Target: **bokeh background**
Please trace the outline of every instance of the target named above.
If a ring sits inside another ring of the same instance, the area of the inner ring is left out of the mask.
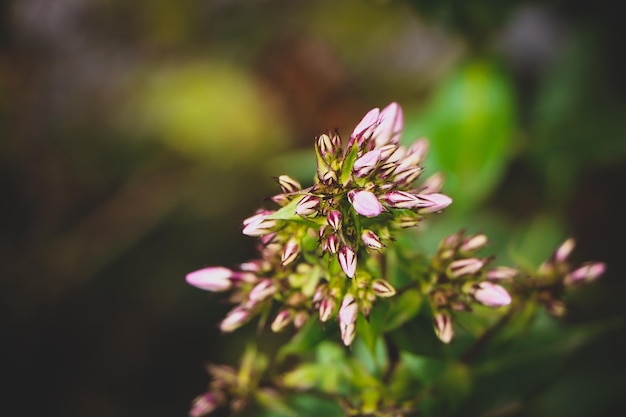
[[[345,137],[366,111],[396,101],[404,107],[407,127],[405,141],[424,135],[433,142],[427,171],[444,170],[448,180],[445,190],[456,203],[422,233],[425,248],[458,228],[489,233],[498,261],[537,265],[564,237],[575,236],[579,243],[573,258],[607,261],[608,271],[601,281],[573,294],[563,329],[584,327],[593,330],[559,348],[556,367],[531,359],[510,375],[509,385],[524,387],[523,404],[484,416],[614,416],[625,410],[623,393],[626,388],[623,255],[626,230],[626,101],[623,18],[603,2],[532,1],[330,0],[14,0],[0,4],[0,281],[2,401],[0,415],[53,416],[186,416],[189,402],[207,386],[204,362],[236,362],[246,335],[221,335],[216,327],[229,305],[185,284],[185,273],[209,265],[234,265],[253,257],[254,241],[240,234],[240,222],[278,189],[271,177],[287,173],[306,183],[312,181],[312,139],[324,130],[337,128]]]

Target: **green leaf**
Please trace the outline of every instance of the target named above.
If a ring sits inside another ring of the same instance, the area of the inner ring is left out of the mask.
[[[387,318],[384,330],[389,331],[399,327],[416,316],[420,309],[423,297],[421,293],[416,289],[409,289],[391,299],[389,309],[387,313]]]
[[[341,170],[340,179],[340,183],[344,185],[350,180],[354,164],[357,158],[358,147],[355,143],[352,147],[347,155],[344,159]]]
[[[295,210],[299,202],[304,196],[303,194],[302,197],[296,198],[278,210],[274,213],[267,216],[266,215],[266,219],[278,220],[301,221],[305,221],[302,217],[296,214]]]
[[[442,171],[446,176],[445,192],[454,197],[454,209],[458,212],[469,211],[478,205],[499,182],[512,150],[512,141],[516,128],[514,95],[511,80],[494,62],[486,60],[474,60],[465,64],[443,81],[435,92],[431,102],[419,119],[407,118],[416,122],[407,124],[405,138],[425,136],[429,139],[431,144],[430,155],[426,163],[428,169],[433,171]]]
[[[278,362],[283,361],[288,355],[302,355],[311,352],[315,346],[316,346],[327,337],[327,331],[322,327],[320,322],[314,319],[310,319],[306,323],[290,341],[279,349],[276,356]]]

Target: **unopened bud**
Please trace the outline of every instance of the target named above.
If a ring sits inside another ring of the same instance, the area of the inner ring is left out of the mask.
[[[334,298],[330,297],[326,297],[321,301],[319,309],[319,313],[320,321],[325,322],[329,320],[332,316],[334,312],[335,306],[336,304]]]
[[[408,192],[402,191],[392,191],[384,195],[383,200],[391,207],[401,209],[413,209],[419,207],[422,201],[415,195]]]
[[[434,317],[434,326],[435,332],[438,338],[444,343],[450,343],[454,335],[451,316],[447,313],[437,313]]]
[[[510,280],[514,278],[518,275],[519,271],[515,268],[500,266],[487,271],[485,276],[487,279],[496,281],[503,280]]]
[[[302,310],[301,310],[296,313],[296,314],[294,318],[294,325],[296,329],[298,329],[302,328],[308,319],[309,315],[306,311]]]
[[[318,197],[308,194],[299,201],[296,207],[295,212],[299,215],[303,217],[308,217],[316,215],[318,212],[320,201]]]
[[[290,238],[287,242],[284,247],[281,257],[281,264],[284,266],[289,264],[293,262],[298,256],[300,252],[300,247],[298,243],[298,239],[294,238]]]
[[[452,199],[446,195],[437,193],[431,194],[419,194],[418,196],[422,202],[421,208],[417,209],[419,213],[433,213],[441,211],[452,203]]]
[[[573,271],[564,278],[564,284],[568,286],[584,282],[590,282],[595,280],[601,276],[605,271],[606,267],[604,263],[600,262],[593,263],[588,263]]]
[[[234,272],[227,268],[221,267],[209,267],[186,274],[186,282],[195,287],[208,291],[217,292],[226,291],[232,287],[232,283],[231,279]]]
[[[575,246],[575,241],[573,238],[569,238],[557,249],[555,253],[554,258],[556,262],[561,263],[565,262],[573,250]]]
[[[379,115],[379,123],[374,130],[372,136],[376,147],[379,148],[387,144],[392,143],[394,144],[399,142],[400,136],[404,126],[404,122],[402,109],[397,103],[393,102],[382,110]]]
[[[317,142],[317,146],[319,153],[324,159],[328,160],[328,157],[334,153],[334,145],[332,140],[327,134],[323,134],[318,137]]]
[[[383,245],[379,237],[373,231],[365,229],[362,233],[361,238],[364,244],[368,247],[376,250],[380,249],[384,246]]]
[[[205,392],[193,400],[191,407],[189,411],[189,417],[200,417],[205,416],[209,414],[215,410],[220,404],[219,400],[215,393],[211,392]]]
[[[350,202],[354,208],[356,212],[366,217],[375,217],[379,215],[384,209],[380,202],[378,200],[375,194],[369,191],[361,190],[363,191],[353,191],[348,192],[348,198]]]
[[[477,258],[465,258],[451,262],[448,268],[448,273],[452,278],[456,278],[467,275],[472,275],[478,273],[484,265],[485,261]]]
[[[420,176],[424,169],[420,167],[410,167],[401,171],[397,168],[392,179],[393,182],[400,185],[409,185],[413,183]]]
[[[250,314],[248,310],[240,306],[238,306],[229,312],[220,324],[220,329],[224,332],[231,332],[242,326],[250,318]]]
[[[439,193],[442,189],[444,184],[445,179],[443,174],[439,173],[435,173],[424,181],[419,191],[420,193],[425,194]]]
[[[358,310],[358,306],[356,300],[352,294],[346,294],[343,299],[339,311],[339,318],[340,324],[346,324],[353,323],[356,321]]]
[[[376,296],[386,298],[394,296],[396,294],[396,290],[386,281],[381,279],[377,279],[372,282],[372,289],[376,295]]]
[[[379,108],[375,108],[370,110],[357,125],[353,131],[350,138],[350,142],[365,136],[370,136],[377,124],[380,112]]]
[[[337,231],[341,228],[342,220],[342,216],[340,211],[336,210],[331,210],[328,215],[327,217],[327,221],[330,226],[331,227],[336,231]]]
[[[356,267],[357,263],[356,254],[354,250],[348,246],[343,246],[338,252],[338,259],[341,267],[344,272],[349,278],[353,278],[356,272]]]
[[[381,157],[381,153],[379,149],[375,149],[366,153],[354,162],[353,170],[357,177],[363,177],[367,175],[374,170],[379,161]]]
[[[253,302],[253,303],[257,303],[266,299],[270,296],[274,294],[276,290],[274,283],[269,279],[263,279],[258,284],[253,287],[248,296],[249,300]]]
[[[460,252],[465,254],[470,253],[477,251],[487,245],[488,241],[487,236],[483,234],[477,234],[464,239],[459,248]]]
[[[284,309],[279,312],[276,316],[271,325],[271,330],[274,332],[279,332],[283,330],[292,322],[293,318],[293,311],[290,309]]]
[[[507,291],[501,286],[488,281],[484,281],[479,283],[474,293],[474,298],[480,303],[489,307],[499,307],[509,305],[511,302],[511,297]]]
[[[302,188],[298,181],[286,175],[282,175],[277,178],[277,180],[281,188],[284,193],[293,193],[301,190]]]
[[[338,252],[339,246],[339,239],[337,235],[335,234],[330,234],[325,242],[326,243],[325,248],[328,252],[332,254],[336,254]]]

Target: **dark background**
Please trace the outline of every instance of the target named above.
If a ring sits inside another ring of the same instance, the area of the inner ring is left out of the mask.
[[[208,378],[202,366],[207,361],[234,362],[241,352],[243,335],[221,335],[216,327],[229,305],[185,284],[185,273],[209,265],[234,265],[254,256],[254,240],[240,235],[240,222],[278,189],[270,177],[285,173],[306,180],[310,172],[312,139],[324,130],[338,128],[345,136],[368,109],[396,101],[407,109],[407,130],[416,135],[438,131],[427,123],[429,114],[454,120],[454,97],[440,92],[449,77],[476,59],[497,63],[497,74],[511,86],[508,114],[494,113],[494,122],[513,115],[504,131],[507,152],[499,156],[499,168],[487,173],[480,198],[463,197],[463,177],[449,194],[462,193],[451,210],[450,224],[493,231],[503,253],[510,242],[536,253],[537,260],[568,234],[577,237],[576,261],[591,259],[606,261],[609,269],[602,281],[576,294],[564,325],[609,320],[619,323],[577,350],[569,367],[519,415],[616,415],[626,383],[623,293],[626,288],[622,273],[625,234],[626,128],[624,37],[623,18],[605,2],[463,1],[381,1],[232,0],[196,1],[138,0],[19,0],[0,4],[0,310],[2,314],[1,373],[5,386],[0,407],[1,415],[92,416],[185,416],[191,399],[204,390]],[[434,153],[444,155],[447,137],[432,133]]]

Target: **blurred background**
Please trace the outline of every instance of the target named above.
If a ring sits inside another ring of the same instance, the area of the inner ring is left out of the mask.
[[[406,141],[425,135],[432,143],[426,173],[442,170],[448,179],[444,191],[456,200],[444,215],[422,230],[425,248],[459,228],[488,233],[498,264],[513,262],[535,266],[569,235],[578,240],[574,261],[601,260],[609,264],[603,280],[573,294],[564,329],[591,329],[583,338],[568,339],[555,366],[533,361],[510,374],[509,387],[520,383],[522,403],[489,415],[477,405],[464,415],[567,416],[614,416],[625,410],[623,393],[626,388],[624,300],[626,285],[620,270],[625,247],[626,121],[626,61],[622,59],[624,32],[621,16],[601,2],[469,0],[464,2],[421,0],[178,0],[14,0],[0,4],[0,289],[2,376],[6,384],[0,414],[63,416],[186,416],[189,402],[206,387],[205,362],[236,362],[246,334],[220,335],[217,324],[228,308],[224,297],[214,297],[184,284],[185,273],[210,265],[233,266],[254,256],[254,240],[241,235],[239,223],[279,189],[271,177],[285,173],[310,184],[313,173],[312,147],[314,136],[336,127],[345,138],[367,110],[397,101],[405,108]]]

